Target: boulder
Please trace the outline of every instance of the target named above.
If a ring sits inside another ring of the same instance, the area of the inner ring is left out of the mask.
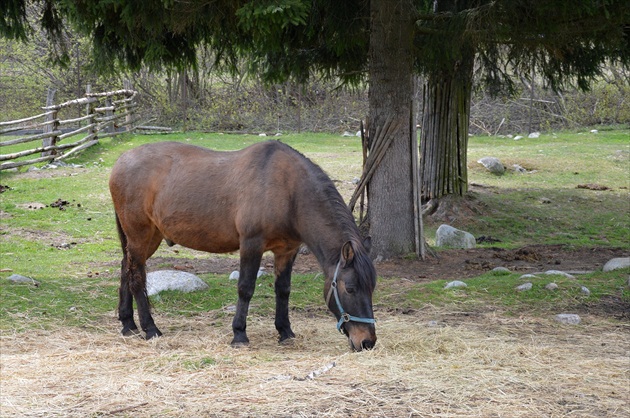
[[[516,290],[520,292],[527,291],[531,290],[533,286],[534,285],[530,282],[527,282],[516,287]]]
[[[610,260],[604,265],[603,270],[605,272],[630,267],[630,257],[622,257],[618,258],[614,258]]]
[[[484,157],[477,161],[487,169],[494,174],[501,175],[505,173],[505,168],[498,158],[492,157]]]
[[[467,249],[476,247],[476,241],[474,236],[468,232],[457,229],[443,223],[436,232],[436,246],[441,247],[460,248]]]
[[[174,270],[162,270],[148,273],[146,286],[148,295],[151,296],[166,290],[171,290],[185,292],[190,292],[204,290],[208,289],[208,285],[195,275],[190,273]]]

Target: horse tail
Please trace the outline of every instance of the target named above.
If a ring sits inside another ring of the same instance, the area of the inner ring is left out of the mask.
[[[120,220],[118,215],[116,211],[115,212],[115,217],[117,230],[122,249],[124,255],[125,253],[126,255],[127,241],[127,237],[122,228]]]

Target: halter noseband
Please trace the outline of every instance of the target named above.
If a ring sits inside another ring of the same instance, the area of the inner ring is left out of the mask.
[[[342,324],[352,321],[357,322],[374,324],[377,321],[373,318],[366,318],[356,317],[349,314],[344,310],[341,304],[337,287],[337,279],[341,261],[341,258],[337,264],[331,286],[327,296],[326,301],[327,306],[328,306],[331,295],[334,294],[336,303],[341,315],[341,316],[337,324],[337,329],[340,333]]]

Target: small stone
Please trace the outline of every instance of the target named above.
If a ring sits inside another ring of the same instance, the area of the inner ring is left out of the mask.
[[[548,198],[544,197],[543,196],[540,200],[541,203],[544,204],[548,204],[552,203],[552,200]]]
[[[240,276],[239,271],[236,270],[232,272],[229,277],[230,280],[237,280],[239,277]]]
[[[516,136],[512,139],[515,140],[519,140],[524,138],[523,136],[519,135]]]
[[[594,129],[590,130],[590,133],[594,133],[594,134],[598,133],[598,130],[597,129]]]
[[[31,284],[36,287],[37,287],[41,284],[39,282],[29,277],[24,276],[17,274],[13,274],[7,278],[8,280],[13,282],[16,283],[26,283]]]
[[[580,324],[581,320],[580,316],[576,314],[559,314],[554,317],[556,321],[557,321],[564,324],[575,325]]]
[[[520,292],[525,291],[531,290],[533,286],[534,285],[530,282],[527,282],[516,287],[516,290]]]
[[[556,283],[552,282],[545,286],[545,289],[553,291],[554,290],[558,289],[558,285]]]
[[[434,320],[430,321],[427,324],[428,327],[436,327],[438,326],[438,322]]]
[[[525,274],[521,276],[520,275],[520,279],[532,279],[539,278],[536,275],[532,274]]]
[[[583,286],[581,286],[581,293],[585,295],[586,296],[590,296],[591,292],[590,291],[587,287]]]
[[[605,272],[611,271],[624,268],[630,267],[630,257],[622,257],[618,258],[614,258],[610,260],[604,265],[603,270]]]
[[[455,280],[457,281],[452,281],[446,284],[444,288],[445,289],[460,287],[467,287],[467,284],[461,281],[459,281]]]
[[[533,132],[528,135],[528,138],[539,138],[540,136],[540,132]]]
[[[555,270],[549,270],[543,273],[546,275],[556,275],[565,277],[571,279],[575,279],[575,276],[572,275],[563,271]]]
[[[491,271],[495,273],[495,274],[504,275],[510,274],[512,272],[507,268],[502,266],[498,266],[491,270]]]
[[[268,135],[265,133],[261,133],[257,136],[261,137],[265,137]]]

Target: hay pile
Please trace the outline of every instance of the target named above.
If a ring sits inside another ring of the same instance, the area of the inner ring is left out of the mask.
[[[132,417],[294,416],[361,417],[429,416],[434,417],[630,416],[628,385],[630,377],[630,334],[627,327],[587,318],[584,326],[564,326],[547,319],[482,316],[472,321],[429,326],[428,321],[442,318],[440,312],[432,311],[413,315],[379,316],[377,348],[369,352],[349,353],[345,338],[337,333],[331,317],[308,318],[295,312],[292,317],[297,337],[293,344],[278,346],[272,318],[249,318],[250,349],[231,349],[230,317],[202,315],[191,318],[155,316],[166,336],[151,342],[118,336],[118,325],[113,318],[107,318],[105,326],[88,329],[62,329],[0,335],[0,416],[43,417],[127,416]]]

